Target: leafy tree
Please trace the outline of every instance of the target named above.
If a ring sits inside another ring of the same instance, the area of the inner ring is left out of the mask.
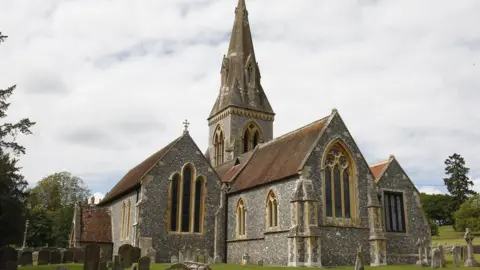
[[[5,121],[10,103],[7,103],[7,99],[12,95],[16,87],[15,85],[4,89],[0,89],[0,118],[2,121],[0,127],[0,245],[16,243],[20,245],[24,228],[25,216],[25,209],[24,204],[26,196],[25,190],[28,185],[24,178],[19,172],[20,168],[17,166],[18,156],[25,153],[25,148],[17,143],[16,139],[19,134],[31,134],[30,129],[35,123],[26,118],[19,121],[13,124]],[[0,45],[7,37],[0,32]]]
[[[469,172],[469,168],[466,167],[464,158],[460,155],[455,153],[453,155],[448,157],[445,161],[446,169],[445,167],[445,172],[448,177],[444,178],[444,182],[448,190],[454,199],[453,207],[454,211],[459,209],[460,205],[466,201],[470,195],[476,194],[473,190],[469,189],[473,186],[473,181],[470,180],[467,175]]]
[[[455,211],[452,209],[453,205],[453,197],[447,194],[431,194],[421,193],[420,196],[423,209],[428,218],[436,222],[438,222],[442,225],[449,225],[453,224],[453,220],[452,213]]]
[[[58,246],[66,246],[68,242],[71,229],[75,202],[80,201],[85,201],[90,195],[90,191],[82,179],[67,172],[59,172],[48,176],[39,181],[35,187],[29,191],[29,207],[32,219],[39,218],[44,222],[35,228],[35,237],[31,235],[28,241],[34,242],[37,245],[44,245],[46,244]],[[44,226],[44,224],[51,224],[51,226]]]
[[[465,231],[465,228],[469,228],[473,231],[480,231],[480,195],[478,194],[471,197],[465,202],[461,205],[459,210],[454,213],[455,221],[456,225],[456,229],[460,231]]]

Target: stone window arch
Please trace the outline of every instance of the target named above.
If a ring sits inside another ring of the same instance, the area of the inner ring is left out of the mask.
[[[222,164],[224,161],[224,155],[225,151],[224,147],[225,143],[225,136],[222,127],[218,125],[215,130],[213,139],[214,153],[213,160],[213,164],[216,166]]]
[[[270,190],[267,196],[266,204],[267,216],[266,214],[267,219],[266,223],[267,225],[267,229],[274,228],[278,226],[278,203],[275,195],[273,191],[274,190]]]
[[[357,202],[357,197],[356,184],[354,180],[355,172],[355,164],[351,155],[346,146],[341,141],[337,140],[330,144],[325,153],[323,163],[323,195],[323,204],[324,222],[339,225],[355,225],[358,221],[356,208]]]
[[[252,150],[262,141],[263,141],[263,136],[260,128],[255,122],[251,121],[245,126],[243,131],[242,133],[243,153],[244,153],[248,152]]]
[[[191,163],[186,163],[182,168],[181,172],[177,172],[173,173],[170,179],[169,202],[169,228],[171,233],[181,233],[185,234],[196,233],[203,233],[203,220],[205,216],[206,183],[207,183],[205,176],[197,176],[197,172],[195,166]]]
[[[245,204],[242,198],[240,198],[237,203],[236,210],[236,231],[237,237],[244,237],[246,234],[246,209]]]

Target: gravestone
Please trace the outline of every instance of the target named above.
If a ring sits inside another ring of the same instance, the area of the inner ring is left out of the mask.
[[[200,255],[199,253],[196,257],[196,260],[194,261],[201,263],[206,263],[205,259],[205,255],[200,253]]]
[[[243,253],[245,254],[242,256],[241,264],[244,265],[248,264],[248,261],[249,257],[247,253]]]
[[[263,260],[259,260],[257,264],[259,266],[263,266],[264,264]]]
[[[61,264],[61,255],[60,251],[56,250],[52,250],[50,253],[50,264]]]
[[[142,256],[138,261],[138,270],[150,270],[150,258],[147,256]]]
[[[441,260],[441,253],[439,248],[433,248],[431,252],[431,268],[438,268],[442,267]]]
[[[97,270],[99,269],[100,255],[100,248],[98,245],[94,244],[88,244],[85,248],[85,253],[84,251],[85,256],[84,261],[84,265],[83,269],[86,270]]]
[[[24,266],[33,265],[33,255],[31,251],[23,251],[20,255],[19,261],[19,265]]]
[[[153,264],[154,262],[155,264],[156,258],[156,250],[150,247],[151,248],[148,248],[143,251],[141,252],[143,252],[143,256],[148,256]]]
[[[464,265],[466,267],[474,267],[478,265],[478,264],[474,257],[473,250],[473,245],[474,235],[471,233],[470,228],[466,228],[466,232],[464,236],[464,238],[467,244],[467,250],[466,259]]]
[[[67,263],[72,263],[74,260],[74,252],[71,250],[67,250],[63,252],[63,254],[62,263],[66,264]]]
[[[171,255],[171,264],[178,263],[179,261],[177,257],[178,256],[173,255],[172,257]]]
[[[416,263],[416,265],[421,267],[425,265],[424,262],[423,256],[424,252],[424,246],[423,248],[424,241],[419,238],[417,242],[416,241],[416,245],[418,249],[418,259]]]
[[[189,270],[189,268],[183,263],[180,262],[178,263],[173,264],[168,268],[165,270]]]
[[[118,250],[118,254],[120,257],[120,264],[121,264],[123,268],[129,268],[132,266],[133,260],[133,246],[132,246],[129,244],[125,244],[121,246],[120,246]]]
[[[133,247],[132,254],[132,261],[136,264],[141,256],[141,249],[137,247]]]
[[[38,254],[38,260],[37,264],[40,265],[46,265],[50,263],[50,251],[48,250],[42,249],[44,250],[40,250]]]
[[[444,249],[443,245],[439,245],[438,248],[440,252],[441,262],[441,264],[442,268],[446,266],[447,264],[447,262],[445,258]]]
[[[426,237],[425,236],[423,240],[424,254],[424,258],[423,256],[424,263],[425,265],[429,265],[428,256],[429,258],[429,252],[430,246],[429,248],[429,243]]]
[[[6,267],[6,263],[10,261],[12,261],[17,262],[18,258],[18,252],[14,249],[10,247],[7,246],[7,247],[0,248],[0,269],[5,269]]]
[[[193,253],[192,253],[191,249],[187,248],[185,251],[184,260],[185,262],[189,261],[187,262],[192,262],[194,261],[193,257]]]
[[[459,254],[459,250],[457,246],[455,244],[452,249],[452,251],[453,263],[455,267],[460,267],[458,252]]]
[[[358,270],[364,270],[364,264],[363,259],[364,255],[363,252],[363,248],[360,244],[356,257],[355,268],[353,269]]]
[[[98,269],[101,270],[108,270],[107,266],[107,262],[105,261],[100,261],[98,265]]]
[[[36,264],[38,263],[38,257],[39,253],[38,251],[34,251],[32,254],[33,263]]]
[[[74,253],[74,262],[77,263],[83,263],[85,258],[85,250],[83,249],[78,249],[78,248],[73,251]]]
[[[17,261],[7,261],[5,264],[5,270],[17,270],[18,268],[18,266]]]
[[[473,254],[480,254],[480,245],[474,245],[473,248]]]
[[[114,255],[114,258],[112,270],[119,270],[120,268],[120,262],[119,257],[118,255]]]

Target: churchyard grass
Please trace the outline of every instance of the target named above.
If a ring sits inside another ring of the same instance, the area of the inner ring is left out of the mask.
[[[465,232],[456,232],[453,228],[452,226],[440,226],[439,229],[439,236],[433,236],[432,239],[433,244],[440,244],[445,245],[445,243],[449,246],[453,245],[455,244],[460,246],[465,244],[464,236]],[[475,237],[474,242],[473,240],[474,245],[478,245],[480,242],[480,232],[474,232]]]

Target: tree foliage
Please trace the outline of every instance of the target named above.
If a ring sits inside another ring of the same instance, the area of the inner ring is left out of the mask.
[[[28,118],[22,119],[16,123],[12,123],[5,121],[10,103],[6,102],[12,94],[17,86],[14,85],[5,89],[0,89],[0,180],[0,245],[9,244],[20,244],[24,227],[25,215],[25,209],[24,204],[26,197],[25,191],[27,183],[19,171],[20,169],[17,165],[18,159],[14,157],[25,154],[25,148],[16,141],[18,135],[22,134],[26,135],[31,134],[30,128],[36,123],[30,121]],[[0,32],[0,45],[7,37]]]
[[[36,223],[32,225],[31,233],[29,233],[28,240],[29,244],[36,246],[42,246],[46,244],[50,246],[66,246],[68,242],[71,229],[75,202],[87,200],[90,195],[90,191],[82,179],[67,172],[60,172],[49,175],[38,182],[36,186],[29,191],[28,207],[30,212],[29,216],[33,219],[39,219],[41,222],[37,225]]]
[[[467,200],[469,196],[476,193],[472,190],[471,191],[471,186],[473,186],[473,182],[468,178],[469,168],[466,167],[464,158],[460,155],[455,153],[445,160],[445,172],[448,178],[444,178],[444,182],[449,192],[453,197],[454,201],[453,203],[454,211],[458,210],[461,204]]]
[[[453,220],[452,213],[454,212],[453,208],[453,197],[447,194],[431,194],[421,193],[420,196],[423,209],[428,219],[438,222],[442,225],[453,225]]]
[[[470,228],[473,231],[480,231],[480,195],[478,194],[471,197],[465,202],[460,206],[459,210],[454,213],[456,228],[459,231],[465,231],[466,228]]]

